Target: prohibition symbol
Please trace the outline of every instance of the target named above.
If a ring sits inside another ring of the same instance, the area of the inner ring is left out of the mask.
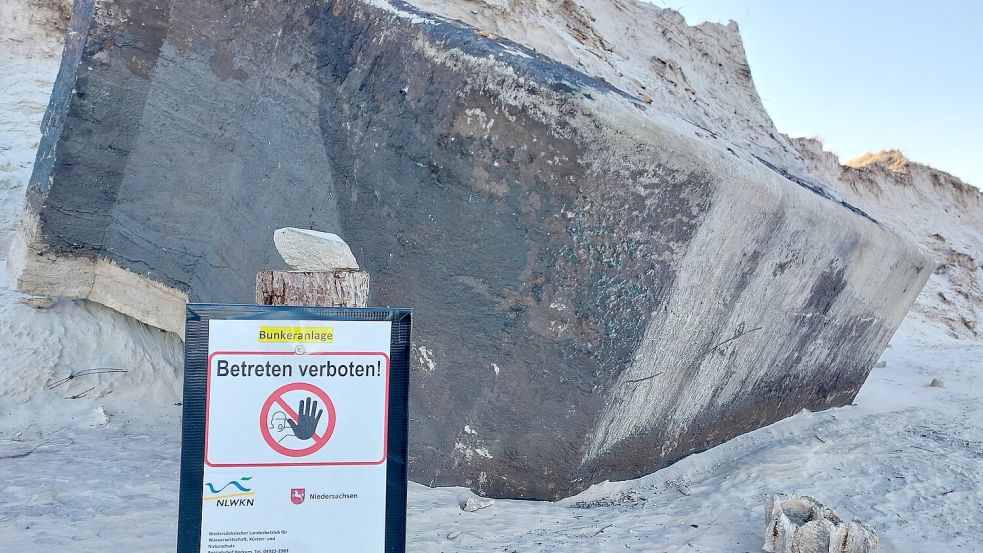
[[[336,425],[336,415],[333,403],[328,395],[318,387],[308,383],[297,382],[284,385],[273,392],[264,403],[260,412],[260,429],[265,442],[276,452],[289,457],[304,457],[319,451],[330,439]],[[292,448],[282,444],[283,438],[279,440],[272,435],[271,429],[277,423],[271,423],[278,411],[282,411],[286,418],[281,424],[281,431],[287,427],[293,432],[293,436],[304,445],[300,448]],[[288,393],[297,391],[306,392],[306,400],[302,399],[299,405],[299,412],[292,407],[285,397]],[[327,418],[326,429],[322,421]]]

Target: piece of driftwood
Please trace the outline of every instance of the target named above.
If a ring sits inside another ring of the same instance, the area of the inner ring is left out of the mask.
[[[368,300],[370,278],[367,272],[348,269],[339,269],[330,271],[291,271],[271,270],[258,273],[256,279],[256,302],[260,305],[324,306],[335,307],[366,307]]]

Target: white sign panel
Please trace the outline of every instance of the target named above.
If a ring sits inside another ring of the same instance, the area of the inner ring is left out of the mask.
[[[387,464],[390,385],[390,321],[260,320],[210,320],[208,328],[207,382],[205,408],[200,553],[305,553],[312,552],[385,553]]]

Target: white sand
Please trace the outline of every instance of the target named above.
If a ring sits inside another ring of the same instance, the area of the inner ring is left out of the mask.
[[[62,45],[51,26],[51,13],[25,8],[24,3],[4,0],[0,5],[0,353],[0,410],[6,422],[0,430],[0,437],[8,437],[11,419],[21,416],[23,402],[56,402],[58,412],[80,417],[101,406],[111,414],[125,412],[139,400],[144,407],[132,411],[179,412],[174,403],[180,401],[180,371],[183,364],[183,345],[177,337],[139,323],[95,303],[56,299],[53,308],[40,310],[21,303],[27,298],[9,288],[5,265],[7,250],[16,227],[39,140],[39,128],[59,66]],[[48,392],[45,385],[77,371],[99,367],[120,368],[128,372],[82,376]],[[91,405],[65,398],[90,390],[84,396],[101,400]]]
[[[950,552],[983,550],[983,410],[983,345],[969,345],[916,322],[906,324],[884,356],[888,366],[874,370],[855,405],[816,413],[804,413],[743,436],[639,480],[595,486],[577,497],[557,503],[500,500],[479,512],[465,513],[457,505],[462,489],[430,489],[411,483],[408,550],[416,552],[482,551],[557,552],[650,551],[735,552],[760,551],[764,500],[772,494],[809,493],[834,508],[847,519],[857,515],[877,528],[884,551]],[[22,458],[0,460],[0,540],[5,551],[173,551],[176,529],[180,439],[177,415],[90,428],[54,417],[39,411],[33,425],[10,425],[5,418],[0,455],[26,451],[45,436],[72,438],[73,445],[56,445]],[[12,431],[27,428],[18,443],[10,440]],[[932,378],[943,380],[945,389],[927,387]]]

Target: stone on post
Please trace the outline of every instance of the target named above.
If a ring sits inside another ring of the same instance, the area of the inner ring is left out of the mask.
[[[270,270],[259,272],[256,278],[256,303],[262,305],[325,306],[338,307],[363,307],[367,305],[370,279],[368,273],[358,270],[358,264],[348,245],[341,238],[334,234],[294,228],[283,228],[275,231],[274,242],[279,254],[295,271]]]
[[[296,270],[301,271],[331,271],[347,269],[357,270],[359,266],[348,244],[336,234],[288,227],[277,229],[274,233],[274,243],[277,250],[286,263]]]

